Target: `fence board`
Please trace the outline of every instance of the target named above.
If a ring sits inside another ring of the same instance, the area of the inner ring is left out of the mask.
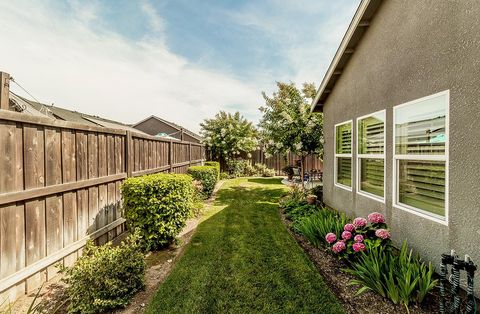
[[[94,133],[89,133],[88,136],[87,149],[88,147],[88,178],[94,178],[98,177],[98,168],[99,163],[98,146],[98,136]]]
[[[256,150],[252,155],[252,164],[260,163],[264,163],[267,167],[274,169],[277,175],[284,175],[282,168],[288,165],[295,165],[297,160],[300,160],[301,157],[294,154],[290,153],[286,155],[276,154],[266,159],[264,152],[261,150]],[[315,169],[316,170],[323,170],[323,163],[321,159],[314,155],[310,155],[306,157],[305,168],[307,171]]]
[[[71,244],[77,240],[77,217],[79,208],[83,212],[84,209],[82,207],[86,206],[87,197],[85,194],[84,190],[78,190],[75,192],[68,192],[64,193],[64,235],[64,240],[63,247],[66,247]],[[64,262],[65,266],[72,266],[76,258],[76,253],[74,252],[64,258]]]
[[[57,262],[72,265],[89,237],[102,244],[121,234],[125,230],[122,215],[120,185],[125,177],[165,171],[185,173],[189,165],[203,164],[204,149],[202,145],[167,140],[133,132],[83,126],[73,123],[62,123],[44,118],[35,118],[17,113],[0,111],[0,215],[0,304],[7,296],[11,302],[18,296],[35,290],[40,284],[56,275],[57,270],[54,266]]]
[[[50,255],[63,248],[63,237],[64,233],[63,228],[63,204],[61,196],[54,195],[47,197],[45,202],[46,206],[46,254]],[[57,274],[57,270],[55,266],[50,266],[47,270],[47,279],[53,278]]]

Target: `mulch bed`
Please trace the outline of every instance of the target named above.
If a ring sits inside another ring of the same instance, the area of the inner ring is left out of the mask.
[[[357,286],[349,286],[348,283],[355,277],[341,270],[348,268],[347,264],[334,256],[325,248],[318,248],[312,245],[302,236],[293,232],[291,227],[292,222],[288,220],[281,211],[281,217],[289,232],[304,250],[324,279],[327,284],[336,295],[345,308],[347,313],[408,313],[403,305],[394,305],[391,301],[372,292],[366,292],[356,296]],[[421,307],[413,304],[409,306],[410,313],[439,313],[438,302],[439,300],[438,289],[435,289]]]

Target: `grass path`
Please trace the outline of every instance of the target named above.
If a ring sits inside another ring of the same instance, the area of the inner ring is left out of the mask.
[[[243,178],[228,181],[222,186],[213,205],[207,208],[207,219],[200,224],[184,255],[165,282],[159,289],[147,309],[147,313],[343,313],[342,307],[302,250],[287,232],[278,214],[278,200],[286,191],[278,179]]]

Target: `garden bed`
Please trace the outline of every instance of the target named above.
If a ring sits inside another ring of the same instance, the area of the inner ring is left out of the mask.
[[[350,313],[406,313],[405,307],[401,305],[396,305],[384,298],[372,292],[366,292],[360,295],[355,295],[358,287],[347,285],[355,277],[342,270],[348,267],[345,263],[334,256],[324,248],[318,248],[312,245],[302,236],[292,231],[291,227],[292,222],[286,218],[282,211],[281,214],[282,220],[293,237],[303,249],[331,289],[336,295],[345,308]],[[421,308],[416,305],[410,305],[409,308],[410,313],[439,313],[438,303],[439,299],[437,288],[436,288],[426,302]]]

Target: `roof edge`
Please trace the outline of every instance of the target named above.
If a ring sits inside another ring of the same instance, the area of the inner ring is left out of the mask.
[[[185,131],[186,134],[198,140],[203,140],[203,138],[199,135],[181,126],[166,120],[155,115],[152,115],[132,125],[133,128],[146,121],[152,119],[152,118],[164,123],[179,131]]]
[[[369,10],[373,10],[374,13],[380,4],[381,4],[382,0],[362,0],[358,7],[340,44],[332,60],[319,88],[318,87],[317,93],[311,104],[311,111],[319,111],[317,105],[321,106],[324,104],[318,104],[321,97],[327,90],[326,88],[332,77],[337,69],[338,64],[340,60],[346,53],[352,54],[352,51],[347,51],[353,48],[348,46],[354,34],[360,27],[365,27],[362,24],[365,13]],[[327,92],[331,93],[331,90]]]

